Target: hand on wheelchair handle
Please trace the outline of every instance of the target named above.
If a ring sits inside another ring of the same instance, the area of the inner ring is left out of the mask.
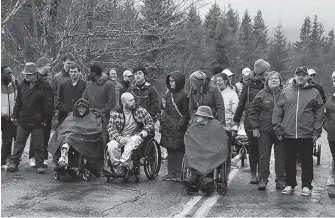
[[[144,130],[142,130],[139,135],[140,135],[141,139],[142,137],[143,139],[147,137],[148,133]]]

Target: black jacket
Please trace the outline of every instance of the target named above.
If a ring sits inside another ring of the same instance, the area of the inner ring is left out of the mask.
[[[67,113],[72,112],[74,105],[82,96],[82,95],[86,88],[86,83],[83,79],[79,79],[77,84],[74,87],[71,79],[65,82],[60,86],[58,107],[61,112],[65,112]]]
[[[325,104],[327,100],[325,95],[324,90],[321,85],[320,85],[314,81],[313,82],[311,79],[307,81],[312,85],[312,87],[318,90],[320,94],[324,104]]]
[[[53,109],[53,91],[51,85],[47,82],[40,78],[36,82],[33,88],[30,90],[30,83],[24,80],[19,84],[18,89],[18,94],[14,108],[13,113],[13,118],[18,119],[18,124],[23,127],[41,127],[42,122],[47,123],[47,118],[52,115]]]

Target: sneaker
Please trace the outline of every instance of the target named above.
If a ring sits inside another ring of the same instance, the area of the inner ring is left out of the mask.
[[[303,187],[303,189],[301,191],[301,195],[304,196],[310,196],[312,192],[312,190],[307,187]]]
[[[260,179],[258,186],[258,190],[260,190],[265,191],[267,186],[267,180],[265,179]]]
[[[44,167],[38,167],[36,170],[37,174],[44,174],[46,171]]]
[[[257,173],[252,173],[251,179],[250,180],[250,184],[258,184],[259,180],[258,182],[258,178],[256,174]]]
[[[43,163],[44,167],[48,167],[48,160],[44,160],[44,162]]]
[[[335,176],[331,176],[333,175],[329,176],[328,180],[327,181],[327,186],[335,186]]]
[[[13,162],[11,162],[7,168],[8,173],[9,172],[13,172],[18,171],[18,164]]]
[[[1,165],[1,170],[7,170],[8,166],[6,164],[2,164],[4,165]]]
[[[293,194],[294,193],[294,189],[290,186],[286,186],[282,191],[282,194],[289,195]]]
[[[276,189],[284,190],[283,189],[285,188],[286,184],[286,183],[285,179],[279,179],[277,180],[276,181]]]
[[[29,166],[32,167],[36,167],[35,158],[33,157],[34,158],[30,158],[29,162]]]

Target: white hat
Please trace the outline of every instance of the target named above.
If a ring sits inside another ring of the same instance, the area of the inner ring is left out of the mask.
[[[229,77],[233,75],[235,74],[233,73],[228,69],[226,69],[221,72],[225,74]]]
[[[133,74],[130,70],[126,70],[123,72],[123,76],[133,76]]]
[[[335,78],[335,70],[332,74],[332,77]]]
[[[308,71],[308,75],[316,75],[316,73],[314,69],[309,69]]]
[[[244,68],[242,71],[242,75],[246,76],[250,76],[249,75],[251,72],[252,71],[248,68]]]

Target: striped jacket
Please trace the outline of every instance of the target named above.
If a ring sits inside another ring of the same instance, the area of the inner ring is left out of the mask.
[[[125,124],[125,115],[124,115],[122,107],[118,107],[117,109],[112,111],[110,115],[110,120],[108,126],[108,130],[109,136],[111,140],[115,139],[119,143],[122,137],[122,135],[121,134]],[[135,120],[138,124],[138,129],[147,131],[148,133],[152,133],[154,129],[154,125],[153,120],[147,110],[141,107],[137,107],[133,112],[133,115]]]
[[[14,83],[11,82],[7,85],[1,83],[1,116],[5,116],[6,115],[10,117],[12,116],[16,98],[17,96],[17,89]]]

